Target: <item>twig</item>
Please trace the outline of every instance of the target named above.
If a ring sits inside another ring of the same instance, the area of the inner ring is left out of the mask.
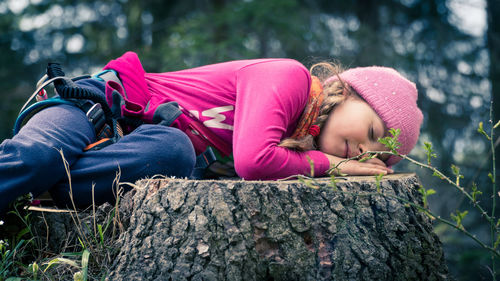
[[[417,161],[405,155],[397,155],[404,159],[409,161],[417,165],[428,169],[434,172],[440,179],[444,180],[459,190],[462,194],[466,196],[480,212],[489,222],[489,223],[494,225],[495,223],[493,218],[489,216],[487,212],[472,198],[468,192],[464,190],[464,188],[459,185],[458,185],[448,177],[441,172],[435,168],[431,166]]]
[[[435,168],[427,164],[422,163],[409,157],[406,155],[402,155],[396,152],[388,151],[367,151],[355,157],[352,157],[341,161],[334,167],[326,171],[329,172],[336,170],[340,164],[348,161],[361,159],[366,155],[381,154],[385,154],[397,156],[402,158],[416,165],[430,170],[436,174],[440,179],[444,180],[453,186],[457,189],[470,200],[473,204],[488,221],[491,225],[495,225],[494,219],[488,215],[488,214],[470,195],[470,194],[465,191],[464,188],[457,184],[448,177],[441,172]]]
[[[490,134],[490,143],[492,154],[492,172],[493,172],[491,180],[492,180],[492,206],[491,217],[495,220],[496,198],[497,194],[496,193],[496,163],[495,152],[494,133],[495,125],[493,121],[493,101],[492,99],[490,109],[490,120],[491,125]],[[494,246],[496,242],[495,232],[496,228],[495,224],[491,224],[490,229],[491,245]],[[496,272],[495,259],[493,255],[491,256],[493,275],[493,279],[496,280]]]

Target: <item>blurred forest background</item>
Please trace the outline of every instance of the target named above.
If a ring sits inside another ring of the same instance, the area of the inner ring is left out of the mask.
[[[148,72],[164,72],[229,60],[268,57],[287,57],[296,59],[308,66],[320,60],[337,60],[347,67],[375,65],[393,66],[415,82],[419,90],[419,104],[425,115],[419,146],[411,155],[424,161],[423,141],[432,141],[438,156],[433,165],[450,174],[450,164],[458,165],[464,174],[467,188],[475,181],[483,192],[480,200],[491,207],[491,186],[487,174],[492,167],[490,144],[476,132],[478,122],[483,121],[487,130],[491,127],[490,118],[491,101],[494,100],[495,120],[499,120],[500,95],[500,0],[362,0],[354,1],[332,0],[130,0],[113,1],[101,0],[59,1],[37,0],[1,0],[0,6],[0,139],[10,138],[14,121],[21,106],[34,89],[36,81],[43,75],[47,61],[59,61],[68,76],[95,72],[107,62],[128,50],[137,52]],[[453,230],[436,223],[436,232],[444,243],[447,262],[454,277],[459,280],[488,280],[489,255],[478,247],[469,239]],[[445,217],[456,210],[470,209],[470,205],[453,190],[428,173],[402,162],[394,168],[398,171],[414,171],[418,173],[425,188],[434,188],[438,194],[430,198],[430,206],[433,211]],[[464,221],[464,227],[488,242],[489,229],[479,215],[469,214]]]

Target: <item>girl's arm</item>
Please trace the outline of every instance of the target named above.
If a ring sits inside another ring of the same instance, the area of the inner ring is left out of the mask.
[[[310,174],[311,169],[308,158],[314,163],[314,172],[316,176],[324,175],[325,171],[329,169],[329,161],[325,154],[319,151],[297,152],[278,146],[281,140],[292,131],[306,104],[311,80],[308,70],[301,64],[293,60],[284,59],[280,60],[265,61],[249,65],[239,70],[236,79],[236,98],[233,139],[233,150],[235,166],[238,175],[246,179],[276,179],[298,174]]]

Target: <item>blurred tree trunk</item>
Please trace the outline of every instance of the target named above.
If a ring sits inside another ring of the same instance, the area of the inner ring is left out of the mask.
[[[127,9],[126,13],[127,19],[127,26],[128,36],[127,40],[128,42],[127,47],[132,50],[139,47],[143,45],[143,32],[142,15],[143,11],[142,2],[139,0],[134,0],[127,3]]]
[[[358,41],[360,47],[359,54],[357,59],[359,64],[363,66],[373,64],[379,64],[383,61],[382,56],[382,41],[380,37],[380,15],[379,10],[380,6],[378,2],[374,0],[367,0],[365,1],[355,2],[354,11],[361,24]]]
[[[498,17],[500,14],[500,0],[487,0],[488,24],[487,38],[490,57],[490,71],[491,91],[493,106],[493,122],[500,120],[500,21]],[[497,168],[500,160],[500,150],[496,149],[495,155]],[[500,176],[498,172],[497,175],[496,181],[498,184]]]
[[[227,21],[217,21],[215,18],[212,26],[213,38],[213,43],[216,47],[214,51],[213,57],[217,61],[223,60],[227,53],[227,49],[224,45],[231,39],[227,37],[230,33],[231,27]],[[225,11],[227,5],[225,0],[215,0],[211,3],[216,14],[224,14],[224,9]]]

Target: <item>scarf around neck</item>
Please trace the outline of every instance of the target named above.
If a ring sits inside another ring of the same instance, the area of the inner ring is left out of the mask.
[[[315,76],[311,76],[312,80],[307,103],[305,108],[299,120],[297,127],[291,137],[291,138],[296,139],[300,139],[304,137],[310,133],[311,126],[315,123],[317,118],[319,114],[319,110],[322,104],[324,99],[323,88],[319,78]]]

